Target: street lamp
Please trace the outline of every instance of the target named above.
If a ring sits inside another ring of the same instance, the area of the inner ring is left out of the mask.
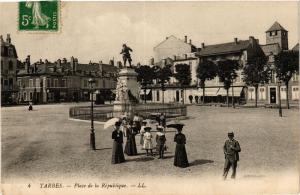
[[[95,147],[95,137],[94,126],[94,122],[93,107],[94,107],[93,102],[93,86],[95,82],[96,81],[92,78],[91,77],[88,81],[89,85],[90,83],[91,91],[91,125],[90,140],[90,146],[92,150],[93,150],[97,149]]]
[[[279,116],[282,117],[282,113],[281,98],[281,90],[280,92],[281,88],[280,85],[281,87],[281,81],[278,81],[277,85],[278,83],[278,97],[279,95],[278,99],[279,103],[278,101],[279,105]]]

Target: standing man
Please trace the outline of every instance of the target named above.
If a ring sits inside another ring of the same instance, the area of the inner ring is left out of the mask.
[[[164,148],[166,140],[165,133],[163,131],[164,127],[162,126],[157,126],[157,129],[158,131],[156,135],[156,142],[157,144],[156,149],[159,155],[159,157],[157,158],[162,159],[164,158]]]
[[[234,139],[234,134],[233,132],[229,132],[228,135],[229,140],[226,140],[223,148],[225,156],[225,161],[223,177],[225,181],[226,177],[231,166],[232,168],[232,173],[231,178],[234,179],[236,175],[237,161],[239,161],[239,153],[241,150],[239,143],[239,142]]]
[[[129,67],[131,67],[131,63],[132,59],[131,60],[130,52],[132,52],[132,49],[125,44],[123,44],[121,53],[119,54],[123,54],[123,61],[124,67],[126,67],[126,63],[128,59]]]

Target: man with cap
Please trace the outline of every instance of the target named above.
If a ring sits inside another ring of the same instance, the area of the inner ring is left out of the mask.
[[[223,148],[225,157],[225,161],[223,177],[225,181],[226,177],[227,179],[227,175],[229,171],[230,167],[232,167],[232,173],[231,178],[234,179],[236,175],[237,161],[239,161],[239,153],[241,150],[239,143],[239,142],[234,139],[234,134],[233,132],[229,132],[228,135],[229,140],[226,140]]]
[[[125,162],[125,159],[123,151],[123,133],[120,129],[121,121],[117,121],[115,124],[115,127],[113,132],[112,133],[113,144],[112,155],[112,159],[111,163],[113,164],[117,164],[120,163]]]
[[[163,132],[163,126],[157,126],[157,129],[158,131],[156,135],[157,150],[159,154],[159,158],[158,156],[159,159],[163,159],[164,153],[164,147],[166,140],[165,134]]]

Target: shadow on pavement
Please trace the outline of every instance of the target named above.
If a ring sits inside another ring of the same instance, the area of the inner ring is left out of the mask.
[[[94,150],[108,150],[113,148],[97,148]]]
[[[213,163],[215,161],[203,159],[196,159],[198,160],[194,160],[194,161],[190,163],[190,166],[194,166],[201,165],[209,163]]]
[[[150,157],[143,157],[132,159],[126,159],[126,162],[145,162],[150,161],[155,159],[156,158],[152,157],[148,156]]]
[[[264,175],[245,175],[242,177],[247,178],[258,178],[267,177]]]

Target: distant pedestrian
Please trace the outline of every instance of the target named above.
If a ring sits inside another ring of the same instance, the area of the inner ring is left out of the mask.
[[[120,123],[119,121],[115,123],[115,128],[113,132],[112,133],[113,144],[112,155],[112,159],[111,163],[113,164],[117,164],[120,163],[125,162],[125,160],[123,150],[123,134],[121,130],[120,129],[121,121]]]
[[[165,113],[161,113],[161,114],[159,118],[159,125],[163,126],[165,129],[166,125],[166,118],[164,114]]]
[[[141,129],[140,132],[140,144],[143,148],[144,142],[144,134],[146,131],[145,130],[146,124],[147,126],[147,121],[144,120],[142,123]]]
[[[32,102],[29,102],[29,105],[28,110],[31,111],[33,110]]]
[[[126,133],[127,139],[125,147],[125,151],[124,152],[129,156],[137,155],[137,151],[135,137],[136,133],[134,129],[133,123],[131,120],[129,123],[129,128],[127,128],[127,132]]]
[[[166,140],[166,137],[164,132],[163,131],[164,127],[163,129],[163,126],[158,126],[157,129],[158,131],[156,135],[157,151],[159,155],[160,156],[157,158],[162,159],[164,158],[164,149],[166,148],[164,148]]]
[[[153,154],[153,147],[152,138],[152,134],[150,133],[151,127],[146,127],[144,128],[146,132],[144,134],[144,148],[146,151],[146,155],[149,156],[149,150],[152,156]]]
[[[133,118],[133,121],[137,131],[139,134],[141,127],[142,117],[140,117],[136,112]]]
[[[175,135],[174,140],[174,142],[176,142],[175,156],[174,159],[174,166],[175,166],[179,167],[184,168],[189,166],[189,164],[185,147],[186,142],[186,138],[182,131],[184,124],[176,124],[178,125],[174,126],[177,130],[179,132]]]
[[[223,149],[225,157],[225,161],[223,177],[225,181],[226,177],[227,179],[227,175],[229,171],[230,167],[232,167],[232,173],[231,178],[234,179],[235,179],[236,175],[237,161],[239,161],[239,153],[241,150],[239,143],[239,142],[234,139],[234,133],[229,131],[228,136],[229,139],[225,141],[225,143]]]

